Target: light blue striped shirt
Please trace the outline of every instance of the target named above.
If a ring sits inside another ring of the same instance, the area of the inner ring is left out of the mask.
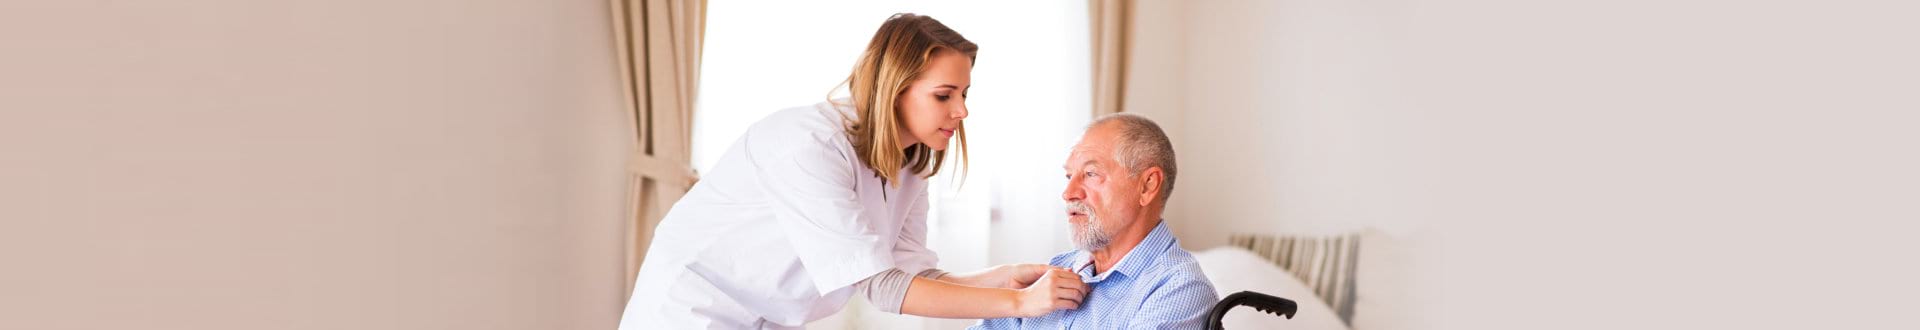
[[[1205,319],[1210,308],[1218,299],[1214,289],[1191,254],[1180,247],[1163,221],[1113,267],[1103,274],[1094,274],[1090,253],[1074,250],[1053,257],[1049,264],[1075,269],[1091,290],[1078,309],[1057,311],[1037,318],[1005,318],[984,320],[970,329],[1199,329],[1205,327]]]

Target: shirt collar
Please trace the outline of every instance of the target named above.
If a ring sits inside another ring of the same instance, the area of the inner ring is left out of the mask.
[[[1116,273],[1126,276],[1136,276],[1147,267],[1154,264],[1157,257],[1161,255],[1175,243],[1174,239],[1162,218],[1143,240],[1117,262],[1115,266],[1104,273],[1098,274],[1093,273],[1092,253],[1085,251],[1075,251],[1076,256],[1072,264],[1074,271],[1082,277],[1084,283],[1097,283]]]

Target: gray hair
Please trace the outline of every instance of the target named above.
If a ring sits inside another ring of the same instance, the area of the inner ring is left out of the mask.
[[[1088,130],[1110,123],[1116,124],[1119,131],[1117,144],[1114,149],[1116,159],[1127,167],[1129,176],[1136,175],[1149,168],[1160,167],[1164,173],[1164,181],[1160,188],[1159,201],[1164,203],[1171,195],[1177,172],[1174,149],[1170,140],[1163,130],[1152,120],[1140,115],[1125,113],[1116,113],[1097,118],[1088,125]]]

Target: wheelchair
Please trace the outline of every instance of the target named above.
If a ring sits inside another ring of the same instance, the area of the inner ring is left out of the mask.
[[[1208,315],[1206,329],[1215,330],[1224,329],[1222,321],[1228,311],[1239,306],[1247,306],[1266,313],[1292,319],[1297,312],[1298,306],[1294,301],[1287,299],[1250,291],[1242,291],[1229,295],[1213,305]]]

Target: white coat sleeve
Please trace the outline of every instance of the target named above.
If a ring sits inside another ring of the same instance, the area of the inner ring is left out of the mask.
[[[893,251],[893,257],[899,269],[909,274],[917,274],[929,269],[937,268],[938,260],[937,254],[927,248],[928,218],[928,201],[929,195],[923,186],[915,198],[914,202],[896,239]]]
[[[829,145],[845,141],[797,136],[762,136],[755,138],[792,140],[775,143],[754,143],[765,147],[748,150],[760,183],[772,202],[776,225],[787,234],[796,255],[817,289],[823,292],[844,288],[895,266],[889,246],[894,237],[877,233],[871,224],[880,219],[868,219],[855,188],[861,179],[875,179],[857,177],[852,153]]]

